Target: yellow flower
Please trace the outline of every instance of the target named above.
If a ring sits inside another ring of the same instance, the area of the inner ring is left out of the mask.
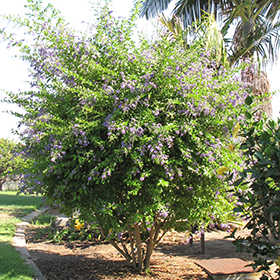
[[[217,171],[217,174],[220,175],[221,175],[229,170],[229,168],[224,166],[220,167]]]
[[[230,143],[228,147],[228,149],[232,152],[234,152],[235,149],[235,145],[232,143]]]
[[[110,235],[113,229],[112,227],[109,231],[109,235]]]
[[[240,127],[239,123],[237,123],[234,128],[233,135],[234,138],[236,138],[238,134],[238,132],[240,128]]]
[[[80,223],[79,219],[78,218],[75,222],[75,227],[77,230],[81,230],[81,229],[84,225],[84,223]]]
[[[271,136],[270,140],[273,144],[275,141],[276,140],[272,137]]]

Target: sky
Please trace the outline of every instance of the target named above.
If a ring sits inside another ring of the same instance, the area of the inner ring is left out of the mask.
[[[0,100],[5,97],[5,91],[29,90],[29,85],[24,81],[28,80],[28,65],[24,62],[14,56],[18,54],[13,48],[7,50],[5,43],[0,43]],[[62,12],[62,14],[69,23],[76,29],[83,30],[84,26],[83,21],[90,22],[94,13],[88,0],[43,0],[43,4],[51,3]],[[0,138],[4,138],[12,140],[18,140],[17,136],[16,136],[11,133],[11,129],[16,129],[18,119],[10,114],[2,112],[8,110],[19,110],[14,105],[0,104]],[[0,14],[18,14],[23,15],[27,11],[24,7],[26,0],[0,0]],[[112,0],[112,7],[113,13],[117,16],[127,16],[132,8],[132,0]],[[268,75],[271,85],[271,91],[280,91],[280,60],[278,65],[274,65],[273,69],[268,71]],[[279,116],[280,106],[280,95],[279,93],[273,96],[273,118],[275,119]],[[152,27],[145,19],[142,19],[137,22],[138,29],[148,34]],[[5,23],[0,20],[0,28],[4,27]]]
[[[19,90],[28,90],[30,86],[26,82],[28,79],[28,64],[13,56],[20,54],[12,48],[8,50],[5,43],[0,43],[0,100],[5,97],[5,91],[11,91],[16,92]],[[81,22],[90,22],[94,13],[92,6],[87,0],[43,0],[44,4],[52,3],[55,8],[59,9],[69,24],[76,29],[83,30],[86,25]],[[6,113],[2,111],[19,109],[15,106],[0,103],[0,138],[4,138],[12,140],[18,140],[17,136],[16,136],[11,133],[11,128],[16,129],[18,118]],[[11,14],[23,16],[26,11],[29,11],[23,6],[28,2],[25,0],[0,0],[0,14]],[[112,9],[117,16],[127,16],[132,8],[132,0],[112,0]],[[141,29],[145,32],[146,24],[146,20],[142,20],[137,21]],[[5,27],[5,22],[0,20],[0,28]]]

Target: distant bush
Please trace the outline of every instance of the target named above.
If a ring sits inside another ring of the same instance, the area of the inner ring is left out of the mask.
[[[280,118],[276,122],[265,117],[260,120],[255,121],[254,115],[246,112],[247,120],[242,127],[240,135],[242,140],[240,148],[247,159],[246,164],[243,169],[239,174],[239,178],[234,183],[239,190],[235,195],[239,198],[239,207],[234,210],[242,213],[247,222],[245,228],[251,230],[251,234],[247,237],[236,237],[234,243],[239,251],[245,250],[253,254],[254,260],[252,266],[263,272],[262,280],[271,279],[279,279],[280,273],[279,267],[280,265],[280,222],[280,126]],[[268,271],[273,263],[277,263],[277,278],[273,278]],[[235,232],[231,235],[235,238]]]
[[[0,190],[17,190],[19,185],[19,182],[21,177],[18,173],[18,171],[25,167],[25,161],[23,157],[17,153],[17,149],[19,153],[19,149],[18,145],[22,146],[10,140],[4,139],[0,139]]]

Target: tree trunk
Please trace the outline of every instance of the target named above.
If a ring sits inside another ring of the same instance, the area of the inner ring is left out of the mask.
[[[147,249],[145,258],[144,263],[144,271],[146,271],[150,269],[150,259],[153,252],[154,246],[154,230],[155,232],[154,226],[153,226],[150,231],[149,238],[147,245]]]
[[[137,223],[134,227],[134,231],[136,242],[137,254],[138,258],[138,262],[137,266],[138,270],[142,270],[143,261],[142,260],[142,250],[140,233],[140,229],[138,224]]]
[[[134,247],[134,239],[132,237],[131,229],[129,224],[127,224],[128,231],[129,235],[130,244],[131,248],[131,255],[133,262],[134,269],[135,268],[137,268],[136,257],[135,258]]]
[[[117,244],[114,240],[110,239],[109,238],[109,242],[125,259],[129,262],[133,261],[132,260],[132,258],[127,254],[127,250],[122,250]],[[103,228],[101,227],[99,227],[101,233],[104,239],[106,239],[106,235]]]
[[[164,231],[159,238],[161,228],[164,226],[162,222],[157,223],[155,218],[154,224],[151,228],[147,242],[146,250],[142,245],[141,232],[139,224],[134,225],[134,229],[132,232],[132,227],[127,223],[128,237],[127,241],[121,240],[119,242],[113,239],[108,240],[113,247],[130,263],[132,263],[134,268],[138,270],[139,272],[146,271],[150,269],[150,259],[153,252],[154,248],[162,238],[168,230],[164,230]],[[107,236],[103,228],[100,226],[99,228],[101,233],[104,238],[108,237]],[[129,248],[128,242],[130,243],[130,251]]]
[[[258,98],[260,98],[260,102],[264,104],[257,105],[259,106],[260,112],[259,117],[262,118],[262,114],[265,113],[270,118],[272,118],[272,101],[270,91],[270,85],[269,80],[266,73],[257,69],[257,66],[251,65],[248,70],[243,72],[242,75],[242,80],[243,82],[247,82],[251,84],[252,91],[252,95]]]

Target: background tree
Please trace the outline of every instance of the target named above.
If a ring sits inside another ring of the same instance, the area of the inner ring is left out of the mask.
[[[250,57],[255,54],[260,62],[261,58],[266,62],[274,63],[277,57],[279,42],[279,14],[280,2],[277,0],[273,1],[259,0],[248,0],[244,1],[240,0],[230,1],[226,0],[214,1],[202,0],[198,1],[188,0],[178,0],[175,5],[172,16],[180,17],[185,27],[193,25],[198,20],[202,20],[205,12],[212,13],[221,20],[221,30],[227,44],[229,59],[231,65],[237,62],[241,59]],[[149,19],[158,15],[167,9],[172,0],[142,0],[141,16]],[[234,29],[233,36],[226,38],[230,27]]]
[[[213,14],[204,14],[202,23],[193,31],[189,28],[185,28],[182,21],[180,17],[175,16],[171,19],[166,18],[164,14],[158,16],[160,24],[161,23],[166,27],[167,31],[167,36],[171,39],[175,39],[179,41],[181,46],[186,49],[192,44],[196,41],[201,41],[202,46],[204,44],[209,56],[210,60],[216,62],[216,67],[220,67],[222,64],[224,67],[228,67],[228,56],[226,52],[224,39],[221,32],[220,32]]]
[[[275,121],[264,118],[256,121],[255,116],[247,113],[247,119],[242,125],[240,136],[240,148],[243,154],[247,156],[246,164],[234,184],[238,190],[236,194],[239,198],[241,205],[234,211],[241,212],[247,221],[246,228],[250,230],[251,234],[246,237],[235,236],[236,231],[231,235],[237,239],[234,242],[238,251],[245,250],[253,255],[254,259],[252,266],[263,272],[262,280],[271,279],[279,279],[280,273],[279,267],[280,263],[279,247],[280,233],[279,223],[280,217],[280,191],[279,187],[280,181],[280,167],[279,163],[280,153],[280,149],[279,145],[280,141],[280,120]],[[276,278],[269,273],[270,268],[275,262],[277,265],[276,274]],[[248,105],[250,105],[250,99],[248,99]]]
[[[24,164],[24,161],[22,157],[15,154],[19,144],[16,143],[10,140],[4,139],[0,139],[0,191],[3,190],[3,184],[10,181],[19,181],[21,177],[15,175],[19,169],[21,169]]]
[[[167,20],[164,16],[160,16],[160,20],[169,30],[172,33],[174,29],[170,28],[173,24],[182,26],[184,25],[193,24],[198,15],[201,22],[196,28],[193,28],[192,37],[197,37],[204,38],[206,48],[211,50],[209,54],[216,57],[217,67],[220,63],[224,66],[237,64],[243,60],[251,60],[253,64],[256,58],[258,62],[256,66],[252,66],[249,71],[243,73],[242,78],[252,89],[252,93],[262,102],[258,105],[268,116],[272,117],[272,107],[269,81],[264,71],[260,71],[260,64],[266,65],[269,63],[273,64],[277,58],[279,42],[279,23],[278,19],[279,1],[229,1],[211,2],[213,6],[208,7],[208,2],[198,1],[195,8],[193,1],[179,1],[173,12],[173,19]],[[146,10],[146,17],[156,15],[160,10],[161,5],[156,5],[157,1],[142,1],[142,16]],[[221,33],[218,29],[212,13],[201,15],[198,9],[205,6],[209,10],[215,10],[216,15],[219,11],[222,22]],[[232,37],[228,39],[226,36],[230,27],[236,28]],[[185,42],[187,42],[190,28],[187,28],[188,32],[183,32]],[[179,15],[181,20],[179,25]],[[183,7],[179,8],[180,4]]]
[[[49,203],[67,215],[79,212],[79,220],[95,224],[101,232],[120,253],[139,270],[148,269],[153,249],[168,229],[178,226],[178,222],[186,220],[179,225],[185,229],[194,224],[207,226],[213,217],[223,219],[232,206],[227,196],[227,185],[215,171],[225,163],[239,166],[240,158],[227,149],[230,132],[237,119],[242,119],[242,105],[247,94],[238,78],[239,69],[210,68],[211,62],[206,56],[204,48],[197,42],[186,51],[177,41],[170,41],[161,33],[157,42],[142,39],[137,47],[131,38],[135,19],[139,16],[135,13],[127,20],[116,20],[107,8],[101,9],[96,24],[89,26],[92,33],[81,34],[69,29],[57,11],[50,4],[45,8],[37,1],[28,0],[30,11],[24,19],[9,16],[5,17],[17,26],[27,28],[34,39],[32,45],[1,31],[8,44],[20,47],[22,58],[30,63],[31,84],[35,90],[9,94],[10,102],[21,105],[27,112],[21,115],[22,130],[19,135],[25,146],[21,154],[31,162],[24,172],[21,191],[43,194]]]

